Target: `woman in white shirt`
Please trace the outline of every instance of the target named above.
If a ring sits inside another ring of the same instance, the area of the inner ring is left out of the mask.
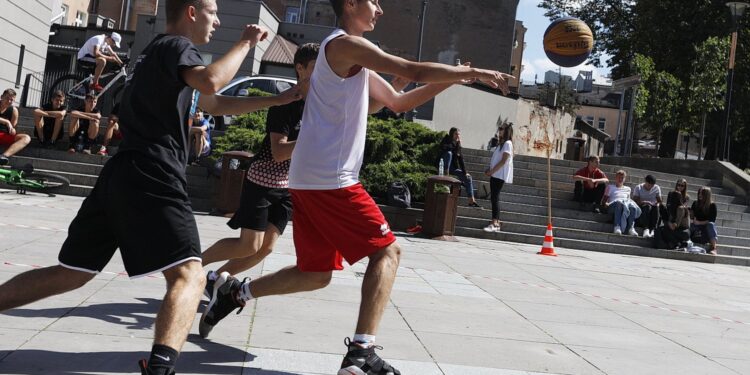
[[[512,184],[513,180],[513,150],[512,139],[514,133],[512,123],[502,124],[498,129],[499,145],[495,149],[492,155],[489,167],[485,172],[485,175],[490,176],[490,196],[492,208],[492,221],[484,230],[488,232],[499,232],[501,229],[501,223],[499,217],[499,194],[502,188],[505,183]]]
[[[614,234],[621,234],[626,233],[630,235],[639,236],[634,227],[635,220],[640,216],[641,211],[637,204],[631,198],[631,188],[624,185],[627,174],[624,170],[617,170],[616,175],[615,184],[608,185],[603,198],[604,204],[610,214],[613,214],[614,222]]]

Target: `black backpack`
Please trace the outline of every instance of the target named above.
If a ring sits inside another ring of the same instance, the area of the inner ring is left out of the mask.
[[[387,205],[402,208],[410,208],[411,204],[411,196],[410,191],[407,185],[400,181],[392,182],[387,191]]]

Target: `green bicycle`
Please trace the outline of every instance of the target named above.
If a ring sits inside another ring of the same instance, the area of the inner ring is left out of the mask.
[[[32,164],[27,164],[21,168],[15,167],[0,167],[0,183],[14,187],[17,193],[21,194],[25,194],[29,191],[48,193],[56,191],[67,187],[70,183],[68,179],[62,176],[51,173],[43,172],[35,172]]]

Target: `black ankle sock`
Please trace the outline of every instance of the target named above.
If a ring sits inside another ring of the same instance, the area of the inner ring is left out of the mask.
[[[164,375],[173,373],[177,358],[179,354],[176,350],[164,345],[154,344],[152,350],[148,363],[149,371],[155,375]]]

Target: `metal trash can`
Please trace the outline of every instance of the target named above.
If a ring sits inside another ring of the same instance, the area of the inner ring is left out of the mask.
[[[456,241],[454,237],[457,214],[458,199],[461,188],[461,182],[457,179],[447,176],[439,176],[435,175],[428,178],[425,196],[425,207],[423,212],[422,229],[423,234],[429,238],[448,241]]]
[[[220,214],[234,213],[240,205],[240,199],[245,177],[246,171],[245,167],[254,154],[242,151],[229,151],[222,154],[222,163],[216,207],[216,212]]]

